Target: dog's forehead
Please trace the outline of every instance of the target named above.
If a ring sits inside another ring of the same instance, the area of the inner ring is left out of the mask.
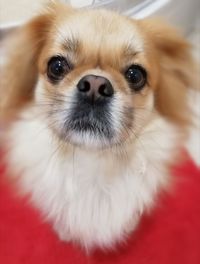
[[[97,10],[93,11],[80,11],[75,14],[65,17],[65,19],[59,20],[56,27],[57,34],[56,39],[60,44],[64,44],[65,41],[75,40],[89,44],[94,45],[108,46],[112,47],[116,46],[118,47],[123,46],[124,48],[125,45],[131,47],[135,52],[139,52],[143,51],[143,40],[136,23],[132,20],[115,13],[109,11],[103,10]]]

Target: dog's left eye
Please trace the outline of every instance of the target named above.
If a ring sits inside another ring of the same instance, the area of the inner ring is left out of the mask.
[[[139,65],[133,65],[129,67],[125,73],[125,77],[129,83],[132,89],[136,91],[140,91],[145,85],[147,80],[147,75],[145,69]]]
[[[47,74],[48,78],[52,81],[57,81],[61,80],[70,69],[70,66],[65,58],[61,56],[54,56],[49,60],[47,68]]]

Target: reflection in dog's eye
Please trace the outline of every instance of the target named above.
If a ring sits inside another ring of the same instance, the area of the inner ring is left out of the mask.
[[[65,75],[71,68],[65,57],[59,56],[54,56],[49,60],[47,68],[47,75],[50,80],[54,82],[57,81],[62,80]]]
[[[127,80],[130,84],[134,91],[139,91],[145,86],[147,78],[147,74],[145,70],[145,69],[138,65],[131,65],[125,73],[125,76]]]

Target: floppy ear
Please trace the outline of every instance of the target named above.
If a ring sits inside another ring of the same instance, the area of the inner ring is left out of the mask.
[[[5,62],[0,67],[0,119],[10,117],[19,108],[30,101],[33,97],[34,87],[37,80],[37,62],[43,47],[48,39],[48,35],[50,32],[56,18],[57,13],[66,15],[66,14],[72,7],[60,3],[50,2],[45,8],[42,14],[34,18],[30,21],[16,30],[2,45],[5,47]]]
[[[30,100],[32,96],[33,92],[33,88],[37,79],[37,59],[44,44],[51,23],[51,19],[49,14],[44,14],[46,15],[41,15],[35,18],[23,26],[16,30],[2,45],[5,45],[5,62],[1,66],[1,72],[0,76],[1,80],[0,87],[0,118],[5,115],[9,115],[12,110]]]
[[[197,71],[191,53],[191,45],[172,27],[160,20],[151,19],[140,21],[141,25],[145,31],[156,50],[156,58],[160,68],[159,74],[159,78],[156,91],[156,106],[160,113],[169,118],[177,123],[184,125],[188,124],[190,121],[190,110],[188,104],[188,97],[187,93],[190,88],[195,88],[197,79]]]

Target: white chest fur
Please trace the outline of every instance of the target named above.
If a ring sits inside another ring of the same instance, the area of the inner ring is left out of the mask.
[[[122,240],[135,228],[142,213],[147,209],[151,208],[158,190],[167,186],[169,178],[166,169],[166,162],[170,161],[172,150],[175,146],[175,131],[173,127],[159,118],[150,124],[150,126],[145,129],[140,137],[135,143],[127,144],[120,154],[110,150],[104,151],[100,151],[82,150],[77,147],[69,147],[67,151],[60,148],[62,144],[56,141],[49,130],[39,119],[30,121],[20,121],[15,124],[10,134],[9,140],[11,147],[11,151],[9,155],[9,162],[16,172],[21,174],[21,186],[26,192],[30,192],[34,204],[43,212],[45,217],[53,222],[54,227],[56,231],[62,239],[76,241],[80,243],[87,248],[95,246],[109,247]]]

